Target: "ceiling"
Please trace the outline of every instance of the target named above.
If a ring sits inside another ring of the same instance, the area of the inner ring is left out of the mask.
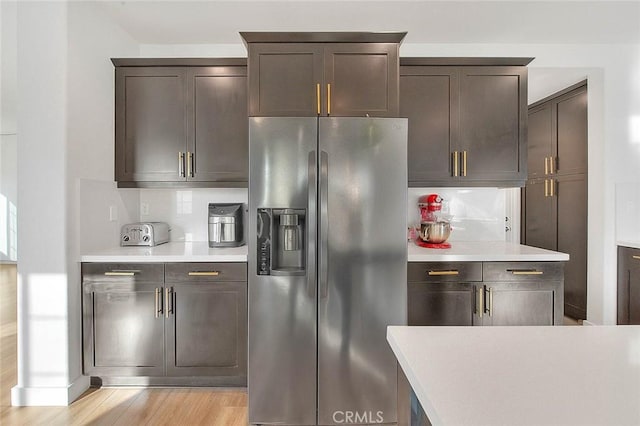
[[[504,1],[401,1],[397,0],[375,1],[281,1],[267,0],[251,1],[238,0],[234,1],[105,1],[100,3],[106,12],[140,44],[235,44],[241,42],[238,31],[408,31],[405,43],[640,43],[640,1],[617,2],[613,1],[541,1],[537,2],[516,0]]]

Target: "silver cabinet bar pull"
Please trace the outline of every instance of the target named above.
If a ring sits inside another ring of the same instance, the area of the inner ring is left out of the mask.
[[[640,260],[640,256],[635,255],[631,257],[634,259],[639,260]]]
[[[155,288],[155,318],[158,318],[159,316],[159,296],[160,290],[159,288]]]
[[[191,152],[187,152],[187,176],[190,177],[194,177],[194,154]]]
[[[185,166],[184,162],[185,160],[183,151],[178,153],[179,173],[179,177],[185,177]]]
[[[479,315],[480,319],[481,318],[483,317],[484,309],[484,286],[482,286],[478,288],[478,307],[477,311]]]
[[[489,291],[489,295],[488,312],[490,317],[492,316],[493,302],[493,290],[490,286]]]
[[[166,287],[165,290],[165,299],[164,303],[165,307],[165,318],[169,318],[169,314],[172,313],[173,308],[172,297],[173,291],[172,287]]]
[[[188,272],[189,277],[190,276],[216,276],[220,275],[220,272],[218,271],[192,271]]]
[[[428,273],[429,276],[444,276],[459,275],[459,271],[457,270],[429,270]]]

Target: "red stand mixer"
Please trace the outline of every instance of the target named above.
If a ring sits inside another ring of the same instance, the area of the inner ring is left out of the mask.
[[[450,221],[447,215],[442,214],[442,206],[443,198],[436,194],[430,194],[419,197],[418,206],[420,210],[421,218],[419,233],[416,243],[421,247],[446,249],[451,247],[450,243],[445,242],[449,236],[451,231]]]

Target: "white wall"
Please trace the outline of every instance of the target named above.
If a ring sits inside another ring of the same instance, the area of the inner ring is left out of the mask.
[[[15,262],[17,258],[17,151],[16,119],[17,103],[16,97],[17,89],[16,63],[17,59],[17,30],[16,26],[17,6],[16,2],[0,2],[0,262]]]
[[[138,54],[137,44],[124,32],[101,14],[101,5],[96,3],[24,2],[18,4],[18,125],[20,136],[18,147],[18,188],[20,195],[20,208],[18,212],[19,239],[18,330],[18,385],[12,389],[12,405],[66,405],[87,388],[89,378],[81,375],[81,332],[79,255],[81,248],[80,237],[90,238],[90,233],[81,233],[80,204],[83,188],[90,192],[96,213],[108,211],[109,203],[122,203],[124,218],[128,210],[137,211],[137,197],[121,197],[113,182],[113,115],[114,105],[113,68],[109,61],[111,56],[134,56]],[[109,222],[108,214],[93,221],[98,231],[118,226]]]
[[[18,147],[18,190],[20,194],[20,208],[18,212],[19,241],[18,292],[18,384],[12,390],[12,404],[58,405],[67,403],[69,399],[68,388],[72,382],[69,369],[69,317],[67,296],[66,253],[66,154],[67,24],[67,6],[60,3],[20,3],[18,7],[18,86],[20,94],[17,111],[20,140]],[[45,71],[41,64],[47,64]]]

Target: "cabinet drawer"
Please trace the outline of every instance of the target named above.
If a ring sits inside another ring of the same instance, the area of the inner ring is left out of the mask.
[[[125,283],[140,282],[162,282],[164,278],[164,265],[151,263],[82,263],[82,276],[83,282],[121,282]]]
[[[223,281],[247,281],[247,268],[246,263],[242,262],[236,263],[208,263],[198,262],[196,263],[169,263],[165,265],[165,282],[200,282]]]
[[[408,282],[457,282],[482,281],[482,262],[413,262],[408,264]]]
[[[543,280],[547,281],[554,280],[563,280],[564,262],[485,262],[483,265],[483,271],[484,281],[536,281]]]

